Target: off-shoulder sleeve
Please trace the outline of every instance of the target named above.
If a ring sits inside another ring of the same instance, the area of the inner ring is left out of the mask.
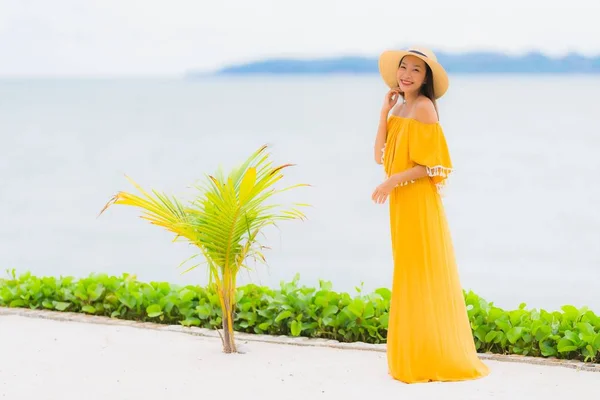
[[[444,133],[439,123],[432,124],[416,123],[409,132],[409,158],[413,163],[425,166],[427,170],[427,174],[439,190],[445,185],[447,179],[453,171],[453,167],[450,156],[448,147]]]

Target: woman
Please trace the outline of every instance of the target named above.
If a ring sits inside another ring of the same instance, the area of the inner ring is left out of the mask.
[[[406,51],[387,51],[382,54],[379,61],[380,72],[385,82],[391,89],[385,97],[375,143],[375,161],[384,165],[387,178],[372,194],[372,199],[379,205],[390,199],[390,219],[394,269],[387,342],[387,352],[389,372],[393,378],[408,383],[436,381],[455,381],[479,378],[489,373],[488,367],[481,362],[476,351],[457,270],[451,237],[439,192],[453,169],[443,131],[439,123],[436,102],[446,91],[449,84],[447,74],[432,51],[425,49],[411,49]]]

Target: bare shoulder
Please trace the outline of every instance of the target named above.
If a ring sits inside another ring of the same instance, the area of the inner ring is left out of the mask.
[[[432,101],[428,98],[423,96],[419,98],[415,105],[415,116],[414,118],[420,122],[427,123],[434,123],[438,122],[438,115],[435,107]]]

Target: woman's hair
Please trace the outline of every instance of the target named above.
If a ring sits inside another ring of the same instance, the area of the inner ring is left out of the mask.
[[[434,85],[433,74],[431,69],[428,64],[424,62],[426,69],[425,81],[420,88],[420,94],[430,99],[435,107],[439,119],[439,113],[434,92]],[[398,67],[399,68],[401,64],[404,57],[400,61]],[[400,94],[404,97],[404,92]]]

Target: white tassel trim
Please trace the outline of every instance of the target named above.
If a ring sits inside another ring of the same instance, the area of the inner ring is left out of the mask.
[[[384,144],[383,148],[381,150],[381,161],[382,165],[384,163],[384,159],[386,144]]]
[[[426,166],[426,172],[429,177],[435,177],[437,176],[447,178],[453,174],[454,169],[445,167],[440,165],[436,165],[438,166],[430,167]],[[446,184],[446,178],[443,181],[435,184],[436,189],[439,194],[443,195]],[[402,182],[395,186],[400,187],[406,186],[410,184],[415,183],[415,180],[411,180],[409,181]],[[382,156],[382,162],[383,160],[383,154]],[[389,176],[385,175],[389,178]]]
[[[445,167],[440,165],[432,167],[426,167],[428,176],[431,177],[439,177],[448,178],[454,173],[454,169]],[[437,192],[442,196],[444,195],[444,192],[447,185],[447,179],[444,179],[443,181],[435,184]]]
[[[434,177],[438,176],[446,178],[450,176],[453,172],[453,168],[448,168],[441,165],[436,165],[438,166],[430,167],[426,166],[426,170],[429,177]]]
[[[408,181],[402,182],[395,186],[398,187],[407,186],[408,184],[416,182],[414,181],[416,180],[411,180],[410,182]]]

